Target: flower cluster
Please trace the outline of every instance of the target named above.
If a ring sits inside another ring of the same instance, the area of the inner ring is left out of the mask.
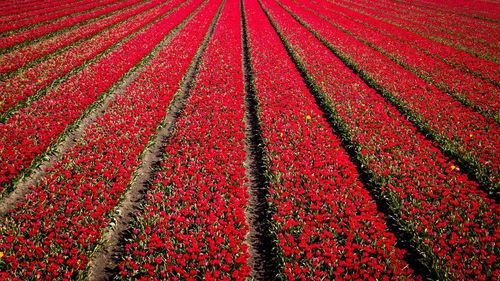
[[[50,11],[54,11],[59,10],[54,7],[63,8],[68,6],[72,6],[83,0],[70,0],[65,3],[61,3],[56,0],[48,0],[41,3],[34,3],[30,1],[5,1],[0,4],[1,11],[0,12],[0,18],[1,16],[0,22],[6,22],[10,20],[41,14]]]
[[[161,39],[183,19],[171,14],[138,33],[133,37],[72,76],[45,95],[43,99],[39,99],[7,120],[0,128],[0,155],[2,170],[0,170],[0,195],[4,186],[22,170],[30,165],[34,158],[49,147],[66,127],[74,121],[105,92],[146,55],[150,52]],[[182,0],[175,0],[155,9],[154,13],[141,15],[150,21],[167,12],[177,10]],[[144,22],[137,22],[133,21],[128,21],[117,30],[129,35],[128,29],[139,28]],[[43,62],[44,64],[49,73],[57,68],[45,64],[50,62],[54,65],[58,65],[58,59]],[[87,45],[87,50],[98,47],[93,44]],[[33,76],[39,75],[33,72]]]
[[[379,186],[379,193],[387,202],[402,229],[411,235],[414,247],[423,254],[424,263],[436,273],[440,279],[449,278],[459,280],[474,278],[479,280],[496,279],[500,273],[496,266],[497,260],[500,207],[479,190],[476,183],[467,179],[467,175],[461,173],[453,161],[449,160],[390,104],[369,87],[313,35],[275,2],[265,0],[265,6],[275,23],[281,31],[283,38],[292,49],[314,85],[322,94],[324,99],[333,112],[333,117],[344,138],[348,139],[356,152],[356,156]],[[282,0],[284,4],[316,27],[320,26],[321,21],[313,22],[314,18],[308,16],[287,0]]]
[[[351,19],[334,10],[330,10],[318,5],[311,5],[301,4],[305,7],[314,11],[315,14],[323,18],[328,22],[342,30],[348,34],[356,37],[366,44],[379,51],[394,61],[430,82],[437,87],[451,94],[458,100],[473,107],[487,117],[500,121],[500,101],[499,96],[500,92],[497,86],[494,85],[463,71],[457,67],[453,67],[441,60],[432,57],[416,49],[404,41],[398,40],[377,30],[356,22],[356,18]]]
[[[259,116],[262,123],[262,128],[270,188],[269,204],[273,212],[272,230],[276,236],[279,249],[279,260],[288,280],[354,279],[387,278],[395,280],[409,279],[413,276],[402,259],[404,251],[395,247],[395,236],[387,230],[382,214],[378,214],[376,205],[361,182],[354,165],[325,120],[278,37],[256,0],[245,1],[249,39],[249,45],[256,96],[260,105]]]
[[[189,30],[181,30],[178,39],[161,48],[159,54],[141,71],[133,82],[110,103],[105,113],[87,128],[82,138],[64,154],[61,160],[55,163],[53,168],[49,169],[41,183],[31,187],[26,199],[2,219],[0,230],[0,250],[4,255],[0,263],[0,279],[6,280],[15,278],[45,280],[81,278],[92,254],[100,242],[102,233],[110,221],[114,209],[118,204],[132,179],[132,175],[139,165],[142,153],[155,130],[167,113],[167,109],[196,50],[196,45],[190,50],[185,46],[196,42],[184,40],[183,34],[188,33],[193,40],[197,37],[191,31],[196,28],[200,42],[206,31],[199,20],[194,22]],[[155,42],[157,37],[162,37],[190,15],[199,6],[202,0],[190,2],[143,35],[141,41],[134,41],[135,46],[146,46]],[[199,14],[198,18],[208,22],[215,12],[216,8],[212,8],[209,12]],[[158,77],[158,70],[161,65],[164,70],[161,86],[153,77]]]
[[[449,19],[459,19],[460,23],[457,24],[465,23],[474,24],[481,26],[486,23],[482,20],[494,19],[498,19],[499,17],[495,9],[492,9],[491,3],[479,1],[455,0],[451,2],[437,2],[439,1],[431,2],[431,1],[423,3],[423,1],[408,2],[408,4],[414,7],[415,12],[428,11],[436,11],[437,21],[443,17],[449,17]],[[385,1],[380,1],[395,6],[395,2]],[[478,17],[481,21],[477,21]],[[449,24],[452,22],[444,22]],[[495,24],[490,22],[489,22],[491,24]]]
[[[117,4],[115,0],[101,0],[99,1],[93,1],[79,6],[74,9],[75,14],[64,16],[52,14],[46,14],[40,17],[28,18],[27,19],[14,21],[7,24],[0,24],[0,32],[5,32],[6,36],[0,37],[0,48],[9,48],[15,45],[26,41],[33,40],[38,37],[46,35],[66,27],[68,27],[93,18],[127,6],[127,2],[119,1]],[[18,31],[8,32],[11,29],[25,27]],[[36,28],[28,28],[32,25],[36,25],[41,23],[41,26]],[[42,18],[52,18],[52,20],[47,20],[45,23]],[[61,13],[65,13],[63,10]]]
[[[352,6],[341,6],[340,2],[336,0],[335,4],[325,1],[321,1],[328,7],[333,8],[337,11],[340,10],[347,15],[358,20],[362,20],[365,24],[370,26],[402,41],[423,51],[430,56],[441,59],[450,64],[458,67],[464,70],[464,72],[471,73],[476,76],[485,78],[494,81],[500,81],[500,71],[496,63],[478,58],[465,52],[432,40],[404,29],[383,21],[383,14],[376,11],[371,11],[367,14],[362,10],[357,10]],[[475,26],[474,30],[481,30],[482,27]],[[454,20],[449,22],[456,22]]]
[[[109,29],[107,29],[98,36],[85,41],[59,54],[52,56],[48,59],[42,62],[22,71],[9,79],[0,82],[0,91],[4,96],[3,102],[0,106],[0,113],[4,112],[24,99],[32,95],[44,87],[55,81],[57,83],[65,79],[65,76],[78,71],[97,57],[102,57],[103,52],[116,49],[120,42],[163,15],[182,1],[173,1],[157,7],[145,13],[133,17]]]
[[[465,106],[448,95],[418,77],[375,50],[336,28],[326,25],[322,19],[294,3],[289,3],[288,8],[305,23],[352,68],[360,72],[364,79],[375,87],[389,100],[407,115],[419,128],[432,136],[444,151],[450,152],[468,165],[477,178],[493,193],[499,193],[498,183],[500,179],[498,168],[500,164],[500,135],[500,131],[495,121],[486,118],[469,107]]]
[[[387,1],[381,1],[376,3],[375,7],[379,8],[381,3],[384,7],[378,12],[390,13],[399,17],[405,13],[411,13],[411,15],[406,17],[406,19],[413,24],[421,24],[430,25],[456,38],[465,38],[490,45],[497,40],[494,39],[499,36],[495,32],[496,28],[495,23],[486,21],[481,21],[471,17],[453,13],[449,7],[447,7],[447,11],[443,10],[438,10],[427,7],[409,5],[406,3],[398,3]],[[468,11],[470,15],[471,10]]]
[[[135,279],[166,280],[184,279],[189,280],[201,279],[212,280],[245,280],[249,275],[247,244],[245,240],[248,230],[245,217],[247,197],[245,170],[245,125],[243,121],[245,113],[242,65],[242,49],[239,1],[226,1],[208,46],[202,57],[199,69],[184,110],[176,123],[176,128],[169,139],[164,152],[166,156],[144,203],[144,213],[136,220],[132,238],[126,246],[127,253],[121,265],[121,277],[125,280]],[[190,32],[182,33],[191,40],[182,39],[187,48],[193,48],[192,40],[204,34],[195,28],[207,29],[206,19],[212,18],[214,14],[196,19],[203,21]],[[208,4],[212,13],[221,1],[210,1]]]
[[[498,34],[494,34],[497,27],[495,23],[486,21],[478,20],[475,18],[453,13],[449,5],[446,10],[434,9],[423,6],[413,6],[406,3],[399,3],[387,1],[379,1],[374,7],[380,7],[380,4],[384,5],[384,10],[378,10],[381,12],[386,13],[390,13],[399,17],[405,13],[411,13],[410,17],[406,16],[407,19],[414,24],[420,24],[431,25],[450,35],[454,36],[457,38],[468,38],[483,43],[491,44],[498,40]],[[466,9],[471,15],[472,8]],[[476,4],[481,2],[468,2]],[[473,32],[475,34],[471,36]]]
[[[57,7],[53,8],[45,13],[31,16],[23,16],[16,18],[9,16],[0,19],[0,23],[10,22],[7,24],[0,24],[0,33],[4,33],[17,30],[17,29],[28,28],[32,25],[37,25],[50,23],[72,15],[73,14],[77,14],[84,13],[88,10],[92,10],[98,8],[102,6],[107,6],[115,1],[106,0],[108,1],[98,1],[96,4],[78,5],[64,9],[61,9]]]
[[[383,1],[374,5],[371,1],[364,0],[348,1],[343,1],[346,5],[353,6],[357,9],[361,9],[364,12],[371,15],[377,15],[379,19],[397,26],[414,33],[419,34],[435,41],[466,52],[474,56],[476,56],[499,63],[500,52],[496,46],[497,40],[491,39],[487,41],[481,40],[481,36],[477,35],[478,30],[486,30],[490,28],[483,28],[469,29],[464,35],[450,30],[452,26],[457,22],[451,18],[445,26],[441,23],[437,23],[432,20],[436,15],[431,17],[427,16],[421,16],[413,11],[409,13],[400,7],[394,8],[387,4],[390,1]],[[495,33],[495,29],[499,27],[496,27],[491,31]]]
[[[100,36],[103,31],[151,8],[158,4],[159,0],[152,2],[137,4],[133,1],[128,3],[130,6],[120,7],[120,10],[115,9],[111,12],[98,18],[97,20],[93,20],[88,23],[73,28],[66,32],[56,34],[47,39],[28,45],[5,54],[0,55],[0,60],[2,63],[0,66],[0,74],[6,74],[34,61],[52,53],[62,48],[67,48],[76,44],[82,40],[91,40],[96,41],[95,36]]]

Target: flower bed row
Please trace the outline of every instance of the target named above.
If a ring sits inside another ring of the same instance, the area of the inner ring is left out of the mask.
[[[500,89],[493,85],[471,75],[457,68],[451,67],[443,61],[433,58],[413,48],[406,43],[374,31],[367,27],[324,8],[320,5],[298,4],[325,20],[325,24],[330,24],[341,30],[347,34],[352,36],[388,57],[393,61],[416,74],[423,79],[451,95],[456,99],[482,113],[485,117],[493,119],[500,124]]]
[[[33,61],[38,60],[44,56],[54,52],[60,53],[62,48],[65,50],[84,40],[88,39],[104,31],[104,30],[153,7],[159,2],[156,1],[144,3],[133,1],[131,5],[94,19],[87,24],[82,25],[68,31],[26,46],[8,53],[0,55],[0,59],[2,63],[0,66],[0,75],[7,76],[11,72],[27,65],[33,65]]]
[[[111,27],[65,51],[20,72],[4,81],[0,81],[0,91],[3,95],[3,102],[0,106],[0,113],[5,113],[11,110],[15,110],[19,107],[25,106],[23,102],[30,101],[50,90],[59,83],[63,82],[73,74],[77,73],[90,64],[115,48],[135,33],[159,19],[167,12],[180,3],[180,1],[171,1],[132,17],[123,22]],[[3,118],[7,119],[8,115]]]
[[[30,6],[37,6],[41,3],[36,4],[36,1],[34,0],[22,0],[18,1],[10,0],[6,0],[1,2],[0,4],[0,8],[3,9],[12,8],[17,4],[18,4],[22,7],[25,7],[26,5]],[[52,1],[56,1],[54,0],[49,0],[48,2]],[[35,5],[34,3],[35,1]]]
[[[325,8],[341,13],[358,22],[368,27],[388,35],[396,39],[412,46],[435,58],[440,59],[453,66],[457,66],[465,71],[488,81],[498,84],[500,80],[500,69],[496,63],[478,58],[464,52],[421,36],[385,22],[371,17],[359,12],[350,9],[343,6],[326,1],[320,1],[312,0],[315,2],[325,6]]]
[[[21,2],[12,6],[8,7],[0,7],[0,23],[8,22],[9,21],[25,19],[31,17],[37,16],[41,14],[45,14],[56,13],[64,9],[68,9],[73,7],[77,5],[81,5],[82,0],[70,0],[63,3],[59,1],[44,1],[39,5],[35,5],[31,3],[27,7]]]
[[[68,3],[70,4],[63,3],[67,5],[54,6],[44,10],[45,11],[29,10],[27,13],[15,15],[15,11],[10,15],[6,17],[0,18],[0,33],[8,31],[13,31],[22,28],[30,28],[32,25],[45,24],[63,17],[70,16],[80,13],[84,12],[88,9],[92,9],[95,6],[89,6],[89,8],[86,7],[85,4],[79,3],[74,4]]]
[[[385,12],[381,11],[381,7],[374,8],[370,1],[356,0],[356,2],[349,0],[342,0],[341,3],[353,9],[358,10],[358,9],[372,16],[377,19],[387,22],[407,30],[411,32],[419,34],[425,37],[444,44],[457,49],[462,50],[472,55],[498,63],[500,62],[500,52],[497,47],[490,46],[485,44],[464,38],[457,38],[448,33],[442,31],[434,27],[426,21],[422,22],[408,20],[407,18],[411,18],[411,14],[402,14],[394,12]]]
[[[377,186],[377,192],[386,202],[401,228],[410,236],[413,247],[422,254],[423,262],[430,269],[437,279],[465,280],[472,278],[478,280],[493,280],[499,278],[500,270],[497,266],[500,207],[479,190],[476,183],[467,179],[467,175],[462,173],[453,161],[448,159],[410,123],[390,104],[370,88],[312,34],[276,3],[270,0],[264,0],[264,5],[301,68],[326,105],[330,108],[333,119],[342,135],[353,149],[356,157]],[[291,5],[290,1],[282,0],[287,5]]]
[[[456,40],[465,39],[492,46],[494,47],[498,42],[498,34],[494,31],[499,27],[496,23],[478,20],[477,18],[473,18],[460,15],[440,12],[435,10],[427,11],[417,6],[411,5],[407,3],[386,1],[382,0],[370,6],[375,8],[380,12],[386,13],[407,20],[410,24],[424,25],[436,30],[441,34],[443,34]]]
[[[427,83],[411,72],[406,70],[375,50],[332,26],[328,26],[317,16],[292,2],[286,1],[288,9],[306,25],[338,56],[351,68],[357,71],[366,83],[380,91],[383,96],[405,113],[407,117],[436,141],[444,151],[451,153],[465,166],[469,169],[478,180],[492,193],[499,194],[500,190],[499,184],[500,180],[498,169],[500,162],[500,151],[496,148],[500,147],[500,132],[497,125],[493,120],[487,119],[478,113],[455,100],[450,96]]]
[[[24,29],[29,28],[33,25],[36,26],[48,24],[52,22],[57,21],[63,18],[74,16],[73,14],[78,15],[90,11],[97,9],[101,6],[106,6],[112,4],[118,0],[108,1],[99,1],[95,3],[92,2],[87,4],[77,6],[71,9],[66,10],[62,10],[56,13],[43,14],[37,17],[32,17],[24,19],[16,20],[11,20],[6,24],[0,24],[0,34],[10,33],[16,32],[20,29]],[[120,0],[117,2],[121,2]]]
[[[21,44],[25,44],[32,40],[36,40],[37,37],[45,36],[49,36],[53,33],[63,30],[77,24],[90,20],[94,18],[125,7],[128,5],[130,0],[100,0],[87,5],[92,5],[93,8],[85,12],[78,13],[73,16],[68,16],[57,19],[46,24],[39,25],[35,19],[30,25],[34,25],[37,27],[31,28],[24,28],[14,32],[8,32],[3,34],[4,36],[0,37],[0,52],[5,53],[16,47],[15,45]],[[140,0],[133,0],[134,3]]]
[[[126,245],[126,254],[120,266],[121,270],[120,280],[171,280],[180,279],[193,280],[197,279],[214,280],[244,280],[249,277],[248,254],[245,240],[248,230],[245,215],[247,197],[245,169],[245,125],[243,121],[245,114],[242,62],[241,31],[239,1],[226,1],[211,40],[201,59],[201,63],[183,113],[178,117],[175,128],[163,152],[165,156],[143,203],[144,213],[135,220],[132,236]],[[186,33],[187,38],[194,36]]]
[[[376,205],[360,181],[354,165],[327,123],[278,37],[256,0],[245,1],[249,45],[256,99],[259,103],[259,110],[270,194],[268,202],[273,213],[272,230],[277,238],[279,260],[285,278],[289,280],[317,280],[341,278],[350,279],[410,279],[413,273],[402,259],[404,251],[395,247],[396,237],[387,230],[382,214],[378,213]]]
[[[139,75],[109,106],[105,113],[86,129],[84,136],[64,154],[63,158],[50,169],[40,184],[33,186],[25,201],[19,204],[8,214],[4,217],[0,229],[0,250],[4,255],[0,263],[0,278],[7,280],[31,279],[44,280],[64,279],[69,280],[84,279],[89,261],[113,215],[114,208],[118,205],[132,178],[133,172],[138,166],[149,140],[164,117],[185,72],[217,9],[214,2],[203,7],[171,41],[164,41],[167,45],[160,47],[159,52],[148,64]],[[187,4],[185,9],[168,17],[169,26],[161,26],[151,30],[151,35],[166,32],[185,20],[202,1]],[[152,39],[144,37],[142,41],[135,42],[138,47]],[[184,36],[188,36],[193,41],[186,41]]]
[[[0,18],[6,18],[20,14],[36,12],[40,10],[46,9],[53,10],[55,6],[62,6],[59,0],[49,0],[45,1],[33,1],[35,2],[27,1],[3,1],[0,4]],[[71,4],[81,2],[84,0],[68,0],[70,1],[65,1],[65,4],[73,5]]]
[[[499,20],[500,18],[496,9],[491,9],[491,3],[489,2],[476,1],[458,0],[442,3],[430,1],[412,1],[417,5],[428,8],[428,9],[441,11],[469,17],[476,18],[487,21],[495,20]]]
[[[91,110],[96,101],[100,101],[109,93],[109,89],[140,61],[144,55],[148,54],[159,41],[176,25],[173,19],[180,20],[180,14],[186,16],[197,6],[197,2],[186,2],[180,0],[171,2],[165,6],[163,12],[167,12],[171,6],[175,6],[178,2],[182,2],[181,7],[174,8],[162,18],[119,46],[53,89],[42,99],[37,100],[28,107],[20,111],[0,127],[0,154],[1,164],[4,168],[0,172],[0,198],[3,191],[13,178],[30,165],[38,155],[56,144],[61,133],[60,139],[84,116]]]
[[[458,0],[442,2],[432,1],[423,1],[413,0],[412,4],[429,9],[470,17],[488,21],[500,19],[500,15],[498,15],[497,9],[491,9],[491,2],[484,1],[476,1]]]

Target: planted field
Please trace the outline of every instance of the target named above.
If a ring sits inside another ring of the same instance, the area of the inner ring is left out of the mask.
[[[0,2],[0,280],[353,280],[500,280],[500,96],[500,4],[488,1],[387,0],[374,2],[362,0],[93,0],[23,0]]]

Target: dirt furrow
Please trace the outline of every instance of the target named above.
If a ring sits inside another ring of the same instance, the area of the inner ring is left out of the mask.
[[[247,20],[245,14],[243,0],[241,0],[243,55],[243,68],[245,79],[245,91],[246,95],[245,99],[246,111],[246,136],[247,140],[246,147],[247,152],[246,167],[247,175],[249,179],[248,186],[248,208],[246,214],[249,227],[249,231],[247,238],[249,247],[251,274],[257,280],[276,280],[279,273],[279,267],[276,258],[276,240],[271,231],[271,221],[272,219],[267,200],[269,192],[269,184],[265,175],[264,152],[262,134],[258,114],[258,103],[253,86],[253,76],[248,43],[247,26]]]

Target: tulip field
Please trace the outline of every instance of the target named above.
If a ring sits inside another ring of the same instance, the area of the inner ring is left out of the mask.
[[[5,0],[0,2],[0,280],[500,280],[500,2],[487,0],[123,0]]]

